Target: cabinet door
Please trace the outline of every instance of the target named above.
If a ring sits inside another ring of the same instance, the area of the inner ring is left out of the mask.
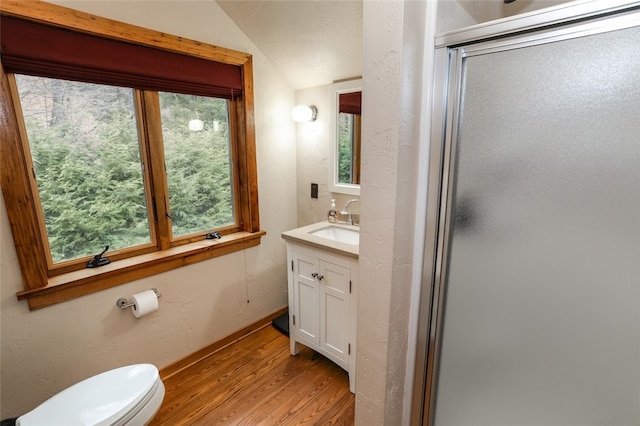
[[[350,285],[351,277],[349,268],[332,263],[320,260],[320,273],[322,277],[320,281],[320,307],[321,335],[320,346],[344,361],[348,361],[348,352],[350,320]]]
[[[294,293],[294,311],[295,319],[294,325],[297,336],[318,345],[319,341],[319,280],[313,275],[317,275],[319,268],[317,258],[309,256],[299,252],[293,252],[294,270],[294,283],[293,287]]]

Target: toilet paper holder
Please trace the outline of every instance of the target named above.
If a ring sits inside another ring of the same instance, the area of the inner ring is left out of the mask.
[[[116,302],[116,306],[120,308],[122,310],[132,307],[136,304],[132,302],[130,302],[125,298],[119,298]],[[157,298],[161,298],[161,295],[156,288],[151,288],[152,291],[156,294]]]

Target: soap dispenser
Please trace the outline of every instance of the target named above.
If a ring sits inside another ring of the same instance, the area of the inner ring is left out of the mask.
[[[335,203],[335,199],[332,199],[330,208],[328,212],[328,222],[331,223],[336,223],[338,220],[338,215]]]

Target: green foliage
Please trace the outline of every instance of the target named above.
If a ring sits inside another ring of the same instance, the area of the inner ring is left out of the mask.
[[[354,137],[353,134],[354,118],[353,114],[343,113],[339,113],[338,142],[338,183],[353,183],[353,141]]]
[[[113,251],[150,242],[149,220],[132,89],[16,75],[17,81],[52,258],[55,263],[98,253],[108,244]],[[234,222],[230,169],[226,101],[207,98],[172,95],[163,97],[163,127],[167,126],[165,133],[165,145],[172,216],[174,220],[174,235],[182,235]],[[185,124],[200,107],[204,108],[202,117],[221,120],[224,131],[190,132]],[[165,110],[168,118],[165,125]]]
[[[160,93],[166,168],[169,188],[173,236],[180,236],[235,223],[233,203],[228,125],[227,100],[168,93]],[[192,131],[184,124],[195,118],[204,121],[204,129],[200,131]]]

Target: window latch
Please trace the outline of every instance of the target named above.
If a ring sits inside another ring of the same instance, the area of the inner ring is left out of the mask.
[[[111,261],[108,257],[103,257],[103,255],[109,248],[108,244],[104,250],[100,253],[96,255],[88,262],[86,267],[89,268],[93,268],[106,265],[112,262]]]
[[[217,232],[211,232],[207,234],[206,234],[205,238],[208,239],[220,239],[222,235]]]

